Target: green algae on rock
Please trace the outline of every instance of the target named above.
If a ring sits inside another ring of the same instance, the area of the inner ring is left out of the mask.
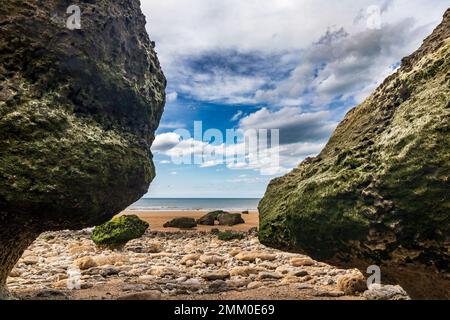
[[[100,247],[113,248],[111,249],[123,247],[128,241],[139,238],[143,235],[150,225],[135,215],[122,215],[124,216],[117,217],[97,227],[93,230],[91,238],[96,245]]]
[[[297,168],[285,176],[272,181],[259,205],[260,215],[260,241],[267,245],[308,254],[315,258],[346,267],[359,267],[365,274],[367,266],[375,264],[380,265],[383,281],[400,283],[413,298],[450,298],[449,256],[450,236],[450,13],[448,9],[442,23],[414,54],[403,59],[400,69],[392,75],[363,103],[349,112],[337,128],[324,150],[317,157],[307,159]]]
[[[138,0],[122,1],[78,1],[82,14],[82,27],[79,31],[66,29],[65,20],[68,2],[60,0],[38,1],[3,0],[0,9],[0,254],[0,297],[6,293],[5,285],[8,274],[27,247],[41,232],[49,230],[76,229],[97,225],[108,220],[145,194],[155,174],[150,148],[164,108],[166,80],[161,70],[154,48],[145,30],[146,22]]]

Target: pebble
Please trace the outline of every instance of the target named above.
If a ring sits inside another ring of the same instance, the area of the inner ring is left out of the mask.
[[[9,289],[13,292],[17,291],[34,292],[44,299],[54,299],[65,298],[57,293],[63,291],[70,299],[71,291],[67,291],[70,277],[76,276],[79,270],[80,290],[84,290],[105,284],[120,285],[118,292],[124,293],[119,299],[144,300],[162,299],[162,295],[173,295],[195,293],[219,293],[231,290],[239,291],[284,286],[289,286],[299,290],[309,289],[316,297],[325,296],[332,298],[347,294],[342,280],[338,281],[344,276],[351,279],[357,275],[357,271],[339,269],[316,261],[304,255],[283,252],[266,247],[259,242],[256,236],[249,236],[239,241],[226,242],[218,241],[217,236],[210,233],[192,232],[180,232],[170,233],[149,231],[142,238],[131,241],[122,249],[113,251],[96,248],[90,239],[90,230],[82,231],[63,231],[47,233],[40,237],[31,245],[12,271],[8,280]],[[401,288],[385,286],[378,288],[373,286],[363,294],[366,299],[403,299],[408,297]],[[113,299],[119,297],[116,293],[105,298]],[[53,239],[45,240],[50,235]]]

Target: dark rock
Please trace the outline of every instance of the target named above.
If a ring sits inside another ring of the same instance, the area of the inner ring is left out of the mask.
[[[91,238],[96,245],[100,247],[105,247],[113,249],[123,247],[128,241],[139,238],[143,235],[150,225],[134,215],[125,215],[113,219],[102,225],[98,226],[93,230]]]
[[[251,236],[257,236],[258,234],[258,229],[257,227],[253,227],[248,230],[248,234]]]
[[[67,299],[67,295],[63,292],[61,291],[48,289],[48,290],[39,291],[36,295],[37,298],[58,299]]]
[[[197,225],[196,219],[184,217],[179,217],[181,218],[176,218],[164,224],[164,228],[173,228],[188,229],[195,228]]]
[[[226,226],[233,226],[239,224],[243,224],[246,222],[242,219],[241,214],[221,214],[218,216],[219,224],[219,225]]]
[[[349,112],[337,128],[327,145],[317,158],[308,159],[286,176],[273,180],[259,205],[260,219],[259,240],[264,244],[282,249],[305,253],[314,258],[343,267],[358,267],[364,275],[370,265],[380,265],[383,281],[401,285],[412,298],[450,298],[450,281],[448,277],[450,270],[450,197],[449,186],[450,164],[450,120],[448,75],[450,70],[450,8],[445,14],[443,23],[424,42],[420,49],[405,60],[399,70],[388,78],[365,102]]]
[[[100,224],[107,221],[144,195],[155,175],[150,148],[163,111],[166,81],[146,31],[146,22],[138,0],[120,1],[83,1],[79,3],[82,13],[82,30],[70,30],[66,28],[66,12],[69,2],[60,0],[32,1],[8,0],[0,4],[0,84],[3,88],[0,95],[0,297],[5,294],[6,277],[23,252],[39,234],[47,230],[80,229]]]
[[[220,230],[218,228],[215,228],[211,229],[211,234],[215,234],[216,235],[220,234]]]
[[[207,214],[197,220],[197,224],[199,225],[214,226],[216,219],[215,215],[210,213]]]
[[[249,214],[249,211],[248,210],[244,211],[243,210],[242,214],[247,214],[245,215]]]

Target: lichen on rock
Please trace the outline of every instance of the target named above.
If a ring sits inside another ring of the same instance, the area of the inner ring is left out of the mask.
[[[402,285],[413,298],[449,298],[450,288],[449,266],[450,220],[450,85],[449,73],[450,57],[450,8],[445,14],[443,22],[414,54],[404,59],[399,70],[388,78],[365,102],[349,112],[337,128],[324,150],[317,157],[308,159],[290,173],[271,182],[259,206],[261,220],[259,237],[262,243],[279,248],[306,253],[314,258],[349,267],[358,267],[364,274],[367,267],[374,264],[381,266],[382,280]]]
[[[95,244],[100,247],[104,247],[112,249],[123,247],[128,241],[139,238],[143,235],[150,225],[135,215],[122,215],[124,216],[117,217],[95,228],[92,233],[92,239]]]
[[[150,148],[163,111],[166,81],[161,69],[152,43],[145,30],[145,20],[138,0],[112,2],[104,0],[78,2],[82,12],[82,28],[78,30],[67,30],[64,17],[69,3],[60,0],[42,1],[12,1],[2,1],[0,9],[0,167],[0,291],[3,291],[7,275],[28,245],[44,230],[78,229],[103,223],[145,194],[155,174]]]

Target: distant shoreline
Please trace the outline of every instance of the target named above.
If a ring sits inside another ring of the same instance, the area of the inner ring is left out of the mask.
[[[187,212],[191,211],[204,212],[219,210],[230,211],[256,211],[260,200],[259,198],[143,198],[127,208],[126,211],[164,212],[179,211],[183,211]]]

